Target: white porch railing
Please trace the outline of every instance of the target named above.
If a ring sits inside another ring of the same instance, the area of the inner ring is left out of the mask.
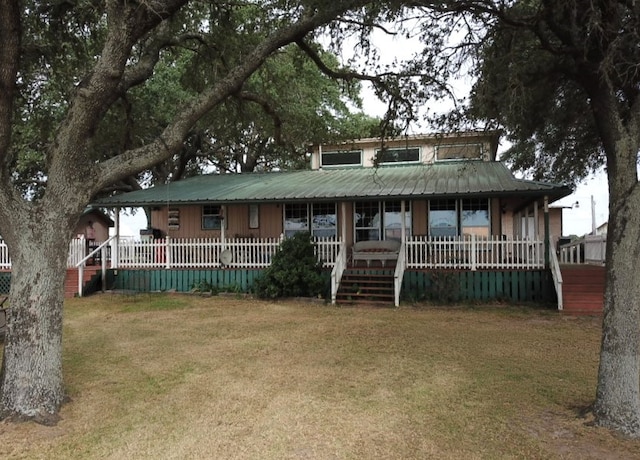
[[[215,238],[186,239],[168,238],[153,240],[141,240],[129,237],[121,237],[118,241],[112,240],[105,256],[110,261],[113,268],[216,268],[222,266],[232,268],[264,268],[270,265],[273,256],[282,242],[282,238],[238,238],[223,240]],[[451,238],[420,236],[410,236],[406,238],[404,255],[407,269],[537,269],[544,268],[544,242],[528,239],[504,239],[497,237],[482,238],[478,237],[455,237]],[[324,267],[330,268],[335,266],[342,242],[338,238],[315,239],[316,252]],[[68,267],[75,267],[87,254],[85,239],[74,239],[70,244],[68,262]],[[11,263],[5,242],[0,241],[0,269],[11,269]]]
[[[550,253],[550,267],[553,280],[557,295],[557,302],[558,310],[561,311],[563,310],[563,280],[558,259],[556,251],[552,250]]]
[[[217,238],[176,239],[168,237],[162,239],[138,241],[134,240],[121,240],[118,249],[118,268],[204,268],[213,267],[246,268],[264,268],[270,266],[272,258],[279,248],[283,240],[282,236],[278,238],[238,238],[221,240]],[[325,267],[332,267],[335,263],[340,244],[338,240],[334,238],[313,239],[316,246],[316,253]]]
[[[583,263],[600,264],[604,264],[606,259],[606,235],[586,235],[581,238],[560,247],[560,263],[565,264],[579,264]]]
[[[400,301],[400,297],[403,279],[406,268],[406,255],[405,244],[404,241],[401,245],[398,257],[394,274],[394,303],[395,307],[399,307]]]
[[[408,237],[406,243],[407,268],[434,268],[457,269],[535,269],[544,268],[545,264],[544,255],[544,242],[531,239],[506,239],[496,236],[491,236],[486,238],[473,235],[469,237],[446,237],[412,236]]]
[[[342,276],[347,266],[348,253],[346,245],[341,241],[339,248],[338,254],[333,267],[331,275],[331,303],[336,304],[337,294],[340,285]]]
[[[4,241],[0,239],[0,269],[10,269],[11,267],[11,260],[9,256],[7,244]]]
[[[83,238],[75,238],[70,242],[67,263],[67,268],[73,268],[86,256],[86,240]],[[11,259],[9,255],[8,247],[4,241],[0,239],[0,269],[10,270],[12,267]]]

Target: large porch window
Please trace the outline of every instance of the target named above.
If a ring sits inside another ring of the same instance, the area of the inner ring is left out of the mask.
[[[431,236],[442,237],[446,237],[462,235],[464,236],[473,235],[487,237],[490,235],[490,224],[489,203],[489,199],[464,199],[460,200],[450,199],[440,199],[429,201],[429,231]]]
[[[355,241],[361,241],[387,239],[394,239],[401,240],[402,230],[401,201],[390,201],[388,202],[356,202],[354,206]],[[405,207],[405,220],[406,234],[411,235],[411,211],[408,201]]]
[[[337,218],[336,203],[315,203],[311,204],[312,214],[312,234],[314,237],[323,238],[335,237],[337,234]]]
[[[335,203],[295,203],[284,205],[284,233],[287,238],[298,232],[311,232],[312,236],[320,238],[335,237],[337,234],[337,215]]]
[[[463,199],[462,203],[461,219],[462,235],[473,235],[485,237],[490,236],[489,200],[485,199]]]
[[[384,239],[389,240],[393,239],[398,240],[402,240],[402,222],[401,201],[384,202],[384,213],[383,220],[385,233]],[[405,202],[405,236],[411,236],[411,217],[410,202]]]
[[[290,237],[299,232],[309,232],[309,221],[308,204],[299,204],[296,203],[292,204],[284,204],[284,232],[286,237]]]
[[[431,200],[429,204],[429,220],[430,236],[442,237],[453,236],[458,235],[457,201],[450,199],[442,199],[440,200]]]

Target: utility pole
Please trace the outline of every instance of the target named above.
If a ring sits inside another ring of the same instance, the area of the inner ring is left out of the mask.
[[[592,235],[596,235],[596,226],[595,207],[595,203],[593,195],[591,195],[591,207],[592,227]]]

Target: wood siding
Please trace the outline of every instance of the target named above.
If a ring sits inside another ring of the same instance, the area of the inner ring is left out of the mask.
[[[225,222],[225,233],[227,238],[245,237],[266,238],[270,237],[277,238],[282,232],[282,206],[275,204],[262,204],[258,206],[259,212],[258,228],[249,228],[249,204],[244,204],[226,206],[224,224]],[[168,208],[164,207],[152,210],[152,227],[162,230],[163,234],[167,234],[174,238],[210,238],[221,237],[221,230],[202,229],[202,205],[186,205],[177,208],[179,212],[179,229],[169,229],[168,222]]]
[[[256,238],[277,238],[283,233],[283,204],[266,203],[258,205],[258,228],[249,228],[249,204],[230,205],[226,207],[225,218],[225,234],[227,238],[245,237]],[[167,206],[152,211],[152,227],[160,229],[163,233],[175,238],[218,238],[222,236],[220,230],[205,230],[201,228],[202,214],[202,207],[198,205],[186,205],[178,208],[180,224],[179,229],[169,230]],[[517,235],[513,204],[496,198],[490,200],[490,235],[506,235],[512,237]],[[412,213],[412,235],[428,235],[428,200],[413,200],[410,205]],[[550,208],[550,223],[551,235],[556,237],[562,234],[562,208]],[[346,226],[347,244],[352,244],[354,240],[353,211],[353,202],[346,202],[346,219],[344,223]],[[343,223],[342,208],[341,203],[337,203],[338,236],[342,236],[341,227]],[[544,214],[541,210],[538,214],[538,227],[540,238],[544,235]]]

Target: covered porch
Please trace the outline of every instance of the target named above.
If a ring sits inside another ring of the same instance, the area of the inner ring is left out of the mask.
[[[561,230],[555,226],[547,204],[571,193],[570,188],[560,185],[518,180],[498,161],[445,161],[427,164],[372,168],[349,168],[246,174],[216,174],[198,177],[99,200],[94,205],[116,210],[116,236],[109,244],[111,266],[115,268],[176,270],[192,268],[233,269],[261,269],[268,266],[282,239],[301,231],[311,234],[324,267],[332,272],[331,298],[334,302],[344,271],[353,265],[353,245],[362,242],[397,242],[399,247],[388,266],[393,270],[394,304],[398,304],[404,273],[408,270],[542,270],[549,267],[550,249]],[[128,240],[119,236],[118,215],[121,207],[144,207],[149,210],[154,234]],[[366,260],[376,263],[375,256],[366,256]]]

